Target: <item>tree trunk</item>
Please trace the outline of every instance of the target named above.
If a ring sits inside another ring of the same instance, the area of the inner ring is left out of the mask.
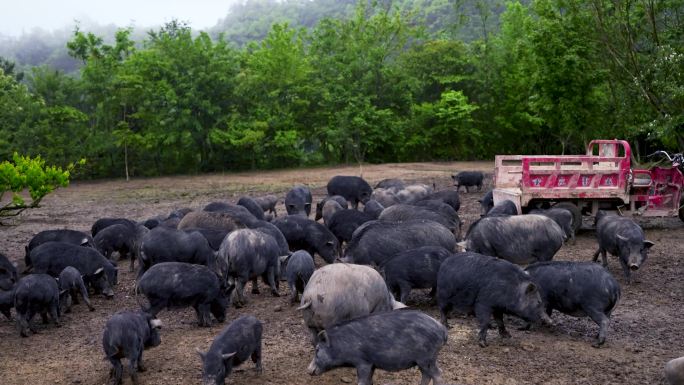
[[[126,181],[129,181],[129,175],[128,160],[127,141],[125,138],[124,143],[124,155],[125,167],[125,171]]]

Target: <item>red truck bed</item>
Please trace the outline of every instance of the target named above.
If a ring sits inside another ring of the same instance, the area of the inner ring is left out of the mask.
[[[495,204],[504,199],[512,200],[520,209],[527,206],[533,200],[550,200],[554,201],[571,200],[618,200],[625,204],[629,203],[629,187],[631,150],[629,144],[622,140],[593,140],[587,147],[586,155],[563,155],[559,156],[539,155],[501,155],[495,157],[494,192]]]

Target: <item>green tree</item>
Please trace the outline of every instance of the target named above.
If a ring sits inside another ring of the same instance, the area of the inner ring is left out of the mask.
[[[400,61],[401,68],[408,78],[412,87],[411,92],[415,103],[439,101],[445,91],[459,89],[472,91],[474,70],[472,62],[469,57],[468,46],[461,41],[441,39],[428,39],[415,44],[401,54]]]
[[[549,137],[562,145],[561,153],[565,153],[566,147],[574,145],[573,152],[582,151],[586,143],[595,136],[606,123],[604,116],[606,96],[604,72],[596,65],[598,54],[596,47],[587,37],[591,35],[593,29],[589,15],[580,3],[563,0],[535,0],[533,8],[537,16],[531,33],[530,39],[537,67],[534,79],[534,85],[536,93],[533,107],[544,122],[545,130]]]
[[[123,157],[115,141],[112,140],[113,132],[128,113],[126,104],[121,99],[117,76],[123,63],[135,52],[135,44],[129,37],[131,33],[130,29],[117,30],[113,44],[104,44],[103,39],[91,33],[84,33],[76,28],[72,40],[67,43],[70,55],[83,61],[84,65],[81,71],[81,77],[85,102],[82,111],[89,116],[90,132],[86,139],[89,158],[99,160],[91,164],[90,175],[112,175],[114,171],[125,167],[123,163]]]
[[[399,55],[406,48],[413,31],[403,14],[378,7],[369,7],[361,2],[350,20],[323,20],[313,33],[311,48],[315,72],[314,83],[322,92],[322,96],[313,107],[323,112],[313,131],[327,160],[349,160],[350,154],[357,163],[366,160],[397,159],[397,144],[402,142],[401,117],[409,114],[411,102],[410,86],[405,74],[398,62]]]
[[[21,137],[32,128],[35,124],[42,108],[44,107],[43,101],[31,94],[25,85],[18,83],[14,77],[6,74],[0,69],[0,112],[0,154],[0,159],[9,159],[15,151],[20,150],[24,151],[28,144],[21,141]]]
[[[234,107],[234,89],[239,66],[237,53],[222,39],[214,43],[205,32],[193,39],[191,30],[183,25],[173,24],[151,34],[145,50],[138,51],[126,62],[119,77],[119,89],[125,90],[121,100],[127,99],[126,105],[130,106],[127,121],[132,131],[141,133],[141,143],[152,155],[157,172],[208,171],[222,167],[223,156],[215,156],[210,134],[214,129],[224,127]]]
[[[24,73],[20,71],[19,72],[15,72],[16,63],[9,60],[0,56],[0,69],[3,71],[5,75],[13,76],[16,81],[20,82],[24,77]]]
[[[275,24],[269,34],[261,43],[248,46],[244,56],[244,64],[238,77],[239,81],[236,90],[236,113],[232,115],[226,127],[216,130],[230,132],[226,137],[217,131],[213,138],[223,143],[220,138],[228,137],[231,145],[248,141],[250,150],[247,154],[252,166],[298,165],[302,161],[306,161],[303,148],[305,129],[311,122],[310,103],[314,90],[311,84],[311,66],[307,57],[304,46],[306,35],[303,31],[296,31],[285,25]]]
[[[681,70],[684,60],[684,0],[622,2],[602,0],[591,0],[587,5],[595,33],[595,40],[604,54],[599,58],[610,79],[609,85],[612,114],[615,124],[625,135],[640,136],[659,141],[675,149],[684,147],[684,74]]]
[[[415,117],[412,121],[412,127],[407,129],[405,149],[409,159],[416,160],[447,159],[451,160],[458,159],[469,159],[476,158],[482,153],[482,133],[473,123],[472,114],[478,107],[470,104],[463,92],[450,90],[443,93],[439,101],[432,103],[425,102],[419,105],[414,106],[414,113]]]
[[[488,50],[483,49],[480,43],[476,43],[471,46],[476,72],[473,76],[477,85],[471,95],[474,101],[481,107],[474,115],[477,126],[481,127],[487,145],[484,153],[490,156],[499,153],[534,153],[540,151],[539,137],[544,120],[537,113],[532,103],[538,96],[534,81],[539,71],[534,50],[530,37],[535,27],[533,18],[529,9],[518,2],[508,2],[506,11],[501,15],[501,31],[490,39]]]
[[[27,209],[38,207],[44,197],[59,187],[66,187],[69,182],[69,178],[76,165],[68,164],[65,169],[54,166],[46,166],[45,161],[40,156],[33,158],[21,156],[14,152],[11,162],[6,160],[0,163],[0,201],[6,193],[12,193],[11,201],[0,206],[0,218],[16,216]],[[28,198],[24,197],[22,193],[28,191]],[[84,164],[86,160],[82,160],[77,164]]]

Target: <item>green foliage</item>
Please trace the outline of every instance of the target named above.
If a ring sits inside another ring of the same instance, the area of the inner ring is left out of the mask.
[[[251,139],[252,144],[250,148],[254,153],[250,158],[252,167],[265,167],[297,165],[304,159],[303,142],[298,129],[311,120],[310,103],[314,91],[310,85],[312,70],[304,45],[307,36],[304,31],[291,29],[287,24],[274,24],[268,36],[259,44],[250,44],[247,48],[243,66],[239,74],[239,80],[236,90],[236,112],[231,118],[231,127],[243,136]]]
[[[129,28],[110,33],[111,38],[76,29],[67,45],[70,54],[84,64],[77,78],[44,66],[27,70],[23,82],[18,82],[12,62],[0,61],[7,73],[0,73],[0,156],[8,160],[14,152],[42,157],[47,163],[65,166],[84,156],[91,160],[83,171],[85,177],[135,176],[294,166],[322,163],[481,159],[508,153],[580,153],[589,139],[621,137],[633,141],[636,156],[647,151],[684,148],[684,18],[684,0],[657,2],[625,2],[546,0],[523,2],[434,0],[366,1],[251,0],[239,4],[212,34],[192,31],[185,23],[174,21],[137,38]]]
[[[316,138],[328,159],[343,159],[348,162],[352,156],[355,161],[393,159],[396,155],[401,138],[400,125],[402,116],[407,116],[410,110],[411,96],[406,72],[401,70],[399,58],[415,32],[408,24],[405,16],[393,10],[368,8],[362,1],[357,8],[354,17],[348,20],[325,19],[315,30],[311,50],[312,61],[317,62],[314,82],[322,94],[317,107],[327,112],[315,128]]]
[[[442,159],[460,160],[477,158],[482,150],[482,134],[473,123],[472,114],[477,110],[477,106],[470,104],[462,91],[447,91],[442,94],[440,99],[434,103],[424,103],[414,107],[415,125],[407,133],[406,151],[410,154],[429,154],[430,158],[420,157],[414,157],[415,160]]]
[[[304,0],[248,0],[234,3],[226,17],[218,22],[216,26],[211,29],[211,34],[217,37],[222,34],[226,40],[233,42],[239,46],[245,46],[250,43],[263,40],[269,33],[273,24],[287,24],[299,27],[314,28],[323,18],[345,18],[353,13],[356,0],[318,0],[314,1]]]
[[[75,168],[74,164],[67,165],[66,169],[54,166],[46,166],[45,162],[40,156],[33,158],[14,153],[11,161],[3,161],[0,165],[0,201],[7,192],[12,194],[11,200],[7,203],[0,204],[0,218],[5,217],[16,216],[26,209],[38,207],[42,199],[57,188],[68,186],[70,174]],[[31,201],[26,201],[22,195],[27,190]],[[77,164],[84,164],[86,159],[82,159]]]
[[[15,74],[15,63],[7,59],[0,56],[0,70],[2,70],[3,71],[5,75],[13,76],[14,77],[16,81],[20,81],[24,78],[24,73],[22,72],[16,72]]]

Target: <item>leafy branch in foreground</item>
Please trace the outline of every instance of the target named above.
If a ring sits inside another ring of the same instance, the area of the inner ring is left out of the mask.
[[[76,165],[84,165],[86,159],[82,159],[75,164],[71,163],[67,165],[66,170],[56,166],[46,166],[44,160],[39,156],[34,158],[18,155],[15,151],[12,161],[3,161],[0,165],[0,203],[0,218],[17,216],[26,209],[39,207],[41,200],[47,195],[59,187],[66,187],[69,183],[69,178]],[[11,192],[12,196],[9,202],[2,201],[6,194]],[[30,201],[26,201],[22,194],[27,189]]]

